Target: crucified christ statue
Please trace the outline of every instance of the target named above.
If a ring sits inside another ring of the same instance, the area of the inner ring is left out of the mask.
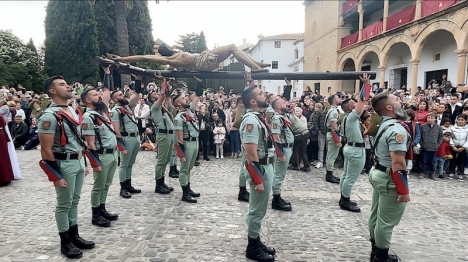
[[[191,54],[187,52],[176,52],[165,43],[158,45],[159,44],[154,45],[153,49],[155,53],[154,55],[142,55],[123,57],[111,54],[107,54],[107,58],[119,62],[129,63],[136,62],[146,62],[155,63],[163,65],[169,65],[169,70],[173,70],[176,68],[189,68],[194,67],[198,71],[213,71],[219,67],[219,63],[227,59],[232,54],[238,61],[251,68],[251,72],[268,72],[268,69],[263,69],[272,65],[257,61],[241,50],[233,44],[225,46],[218,47],[212,50],[207,50],[199,54]]]

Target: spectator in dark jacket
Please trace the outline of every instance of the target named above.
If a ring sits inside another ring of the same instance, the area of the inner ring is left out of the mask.
[[[431,179],[435,179],[434,175],[435,171],[434,161],[440,144],[442,143],[443,137],[442,127],[436,124],[436,120],[437,116],[435,113],[430,113],[427,117],[427,123],[420,126],[421,134],[421,138],[420,142],[421,148],[421,166],[422,172],[426,175]]]
[[[24,145],[24,150],[30,150],[36,147],[40,142],[38,136],[38,131],[37,122],[35,118],[34,118],[32,119],[31,120],[31,125],[29,131],[29,140],[25,146]]]
[[[319,102],[315,104],[315,115],[313,125],[318,137],[318,150],[316,168],[320,168],[323,167],[324,157],[323,159],[324,154],[326,138],[327,129],[325,125],[325,121],[326,115],[323,108],[324,107],[322,103]]]
[[[28,127],[23,121],[22,117],[18,114],[15,118],[15,122],[12,126],[11,132],[11,136],[15,147],[17,149],[24,145],[25,145],[29,138],[28,135]]]

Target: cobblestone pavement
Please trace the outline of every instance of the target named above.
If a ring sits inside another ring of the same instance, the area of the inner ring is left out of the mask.
[[[202,194],[197,205],[180,202],[181,192],[177,179],[166,178],[168,184],[175,187],[175,192],[165,196],[154,193],[154,174],[155,154],[151,152],[140,152],[134,170],[133,184],[144,191],[128,200],[119,196],[118,177],[117,173],[107,201],[108,210],[119,213],[119,220],[112,222],[111,228],[99,228],[91,225],[90,193],[92,186],[92,176],[86,177],[79,208],[79,221],[81,236],[96,242],[94,250],[84,251],[83,261],[245,261],[246,233],[245,219],[248,203],[237,202],[239,159],[228,158],[206,162],[202,160],[200,166],[195,168],[192,177],[192,188]],[[355,214],[340,210],[337,204],[339,197],[338,186],[324,182],[324,169],[314,169],[309,173],[289,171],[283,187],[282,196],[293,204],[293,211],[287,213],[269,209],[262,228],[262,240],[277,249],[277,261],[368,261],[369,248],[367,222],[371,201],[371,187],[365,175],[360,176],[353,193],[352,199],[357,200],[363,213]],[[403,261],[468,261],[468,227],[468,183],[455,180],[446,181],[418,180],[410,177],[412,199],[399,226],[395,228],[392,249]],[[40,155],[38,150],[17,152],[21,164],[22,178],[6,188],[0,188],[0,261],[65,261],[59,250],[59,241],[54,218],[55,196],[53,188],[37,165]]]

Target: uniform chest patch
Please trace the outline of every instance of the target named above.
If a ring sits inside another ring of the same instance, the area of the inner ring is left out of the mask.
[[[83,123],[81,126],[83,127],[81,128],[87,130],[88,128],[88,124],[86,123]]]
[[[274,129],[277,129],[278,128],[278,124],[274,123],[273,126]]]
[[[51,124],[51,122],[49,121],[43,121],[42,124],[42,128],[45,129],[49,129]]]
[[[338,114],[335,113],[333,117],[336,118],[338,117]]]
[[[248,132],[252,132],[253,130],[253,124],[247,124],[246,128]]]
[[[395,140],[396,138],[396,142],[398,143],[402,143],[404,141],[404,137],[403,134],[397,134]]]
[[[177,125],[178,120],[174,120],[174,125]]]

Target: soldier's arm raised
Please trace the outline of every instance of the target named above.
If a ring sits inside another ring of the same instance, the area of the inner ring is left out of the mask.
[[[369,99],[371,86],[369,82],[370,82],[370,79],[366,72],[362,77],[360,75],[360,78],[363,83],[363,85],[359,95],[359,100],[355,108],[355,110],[359,117],[360,116],[361,116],[364,110],[365,105],[368,99]]]

